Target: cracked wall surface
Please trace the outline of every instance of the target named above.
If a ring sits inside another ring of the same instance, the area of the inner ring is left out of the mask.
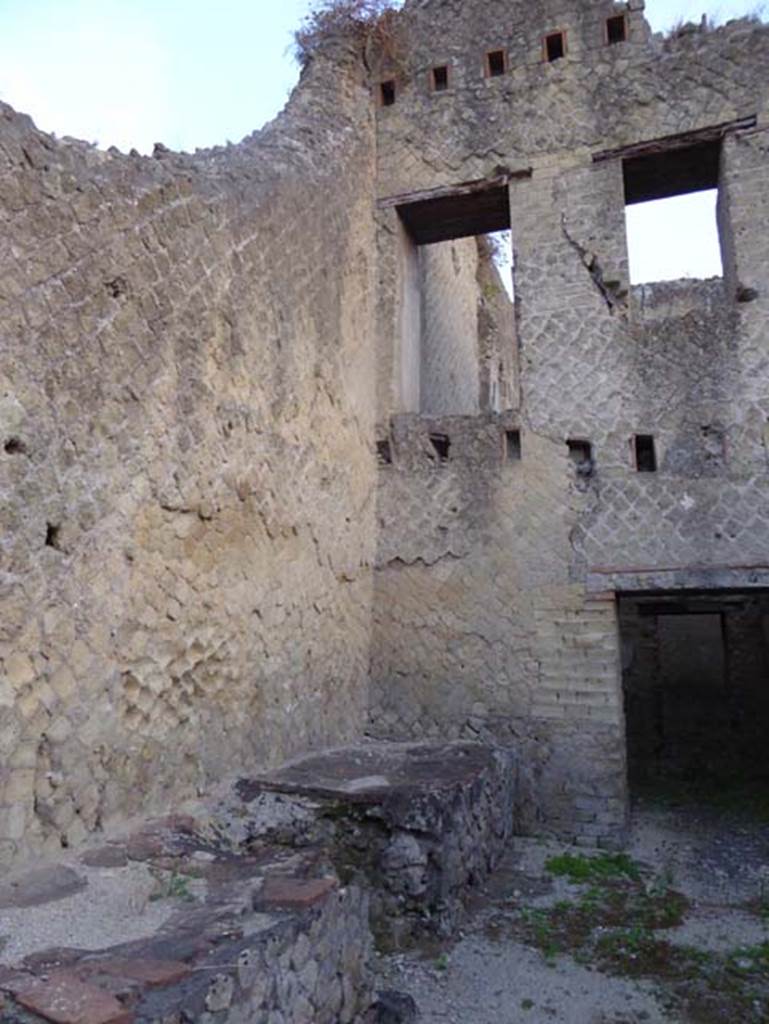
[[[158,149],[155,159],[100,152],[82,143],[55,141],[5,105],[0,109],[0,434],[0,588],[0,863],[72,843],[115,820],[173,804],[243,763],[267,765],[359,734],[364,720],[369,656],[374,497],[373,428],[375,241],[370,188],[374,176],[372,106],[356,60],[343,53],[314,61],[283,116],[238,146],[185,156]]]

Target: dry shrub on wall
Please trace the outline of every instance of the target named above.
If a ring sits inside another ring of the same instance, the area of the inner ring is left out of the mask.
[[[402,47],[398,31],[398,10],[401,5],[400,0],[316,0],[294,35],[296,57],[302,68],[309,62],[326,39],[345,37],[352,38],[359,44],[366,66],[370,69],[374,63],[388,65],[397,70],[402,66]]]

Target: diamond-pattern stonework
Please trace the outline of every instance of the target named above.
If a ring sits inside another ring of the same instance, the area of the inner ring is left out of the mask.
[[[3,104],[0,115],[0,867],[59,851],[137,815],[178,806],[234,772],[254,772],[362,737],[493,740],[515,749],[520,826],[592,842],[620,842],[627,808],[622,663],[635,652],[620,643],[617,594],[641,590],[756,590],[769,581],[769,28],[757,16],[652,35],[639,0],[605,6],[592,0],[405,0],[384,54],[343,32],[320,40],[284,113],[238,145],[187,154],[126,155],[47,135]],[[624,211],[639,180],[650,192],[716,186],[723,272],[719,278],[631,286]],[[511,225],[515,299],[510,301],[488,236]],[[548,62],[543,37],[555,29],[566,34],[565,56]],[[627,39],[608,46],[606,18],[624,13]],[[505,52],[504,75],[485,74],[488,48]],[[433,91],[429,71],[446,65],[448,89]],[[639,438],[655,452],[653,468],[637,462]],[[396,81],[394,104],[380,104],[383,80]],[[226,1002],[227,986],[210,994],[212,1007]]]

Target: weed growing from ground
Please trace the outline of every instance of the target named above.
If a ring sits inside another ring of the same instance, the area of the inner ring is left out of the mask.
[[[591,857],[580,855],[564,854],[550,858],[545,865],[547,871],[553,875],[567,878],[575,884],[598,881],[620,877],[637,880],[641,877],[640,869],[629,856],[623,853],[616,854],[603,854]]]
[[[190,902],[195,900],[194,894],[190,891],[189,886],[192,879],[188,876],[175,871],[169,872],[152,872],[157,882],[158,886],[148,899],[152,902],[168,899],[175,899]]]
[[[558,955],[569,954],[578,963],[614,975],[658,982],[682,1024],[766,1024],[769,1020],[769,942],[721,953],[711,952],[672,942],[665,932],[682,924],[690,907],[687,898],[673,888],[670,870],[652,876],[624,854],[591,857],[567,854],[549,859],[546,870],[579,886],[578,896],[547,907],[522,908],[509,925],[513,935],[538,949],[548,964],[554,967]],[[493,922],[491,934],[501,935],[501,922]]]

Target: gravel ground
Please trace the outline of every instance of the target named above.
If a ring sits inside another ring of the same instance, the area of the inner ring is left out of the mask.
[[[494,943],[478,935],[470,935],[458,943],[439,966],[413,955],[384,958],[379,986],[410,992],[421,1009],[423,1024],[588,1024],[671,1024],[675,1020],[663,1012],[650,985],[606,977],[576,964],[567,957],[560,957],[554,967],[546,966],[540,953],[515,942]]]
[[[151,901],[150,896],[157,891],[157,880],[144,864],[134,863],[122,868],[110,869],[76,869],[87,881],[87,887],[73,895],[34,906],[0,909],[0,964],[12,966],[29,954],[54,947],[62,947],[95,950],[151,936],[179,909],[178,901],[169,899]]]
[[[584,856],[585,849],[568,850],[564,845],[517,838],[514,852],[471,906],[463,933],[452,943],[379,958],[377,986],[411,993],[420,1008],[422,1024],[680,1024],[686,1019],[671,1004],[670,995],[657,982],[608,975],[565,954],[547,957],[507,932],[490,931],[488,922],[514,918],[522,907],[549,908],[560,901],[577,899],[581,888],[544,870],[549,857],[566,852]],[[634,812],[629,853],[634,859],[688,897],[692,904],[681,927],[657,931],[656,937],[708,951],[724,952],[769,941],[769,919],[747,909],[745,903],[769,895],[766,876],[769,859],[769,825],[727,820],[723,814],[689,809],[663,810],[645,807]],[[760,1009],[749,1020],[769,1021]],[[747,1024],[748,1017],[730,1020],[728,1024]]]

